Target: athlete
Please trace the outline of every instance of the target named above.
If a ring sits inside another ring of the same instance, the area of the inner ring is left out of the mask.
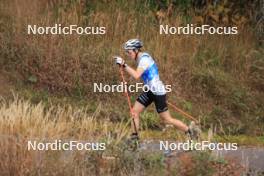
[[[189,127],[181,121],[171,117],[166,101],[166,91],[164,85],[160,79],[159,75],[158,68],[153,58],[147,53],[142,51],[143,43],[138,39],[132,39],[127,41],[124,45],[124,49],[128,57],[136,61],[138,65],[136,70],[132,68],[128,65],[125,62],[122,58],[118,56],[114,56],[115,63],[123,67],[125,71],[137,80],[137,79],[141,78],[146,86],[149,88],[147,92],[144,91],[137,99],[133,107],[132,114],[135,123],[131,123],[133,131],[132,136],[131,134],[131,139],[139,139],[137,132],[139,128],[139,121],[140,113],[153,102],[155,103],[156,110],[163,121],[167,124],[171,124],[185,133],[189,138],[193,139],[194,130],[191,124]]]

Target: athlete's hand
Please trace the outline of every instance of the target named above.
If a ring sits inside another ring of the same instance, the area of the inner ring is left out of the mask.
[[[122,58],[118,56],[114,56],[115,62],[115,63],[121,65],[119,66],[124,66],[125,67],[126,66],[125,62]]]

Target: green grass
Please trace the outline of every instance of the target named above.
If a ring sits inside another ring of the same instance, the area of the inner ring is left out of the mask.
[[[264,136],[256,137],[252,136],[240,135],[222,136],[217,135],[213,138],[218,142],[223,142],[236,143],[240,146],[255,146],[264,147]]]

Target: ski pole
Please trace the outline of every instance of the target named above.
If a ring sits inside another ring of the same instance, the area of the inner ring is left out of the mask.
[[[173,104],[168,101],[167,102],[168,104],[173,107],[173,109],[183,115],[183,116],[188,118],[196,122],[197,124],[198,122],[198,120],[194,118],[194,117],[180,109],[180,108],[177,107]],[[133,123],[135,130],[136,134],[137,132],[137,131],[135,123],[133,116],[133,111],[130,98],[128,93],[129,92],[125,91],[125,94],[127,98],[128,106],[129,104],[130,114],[132,118]],[[120,74],[122,78],[122,80],[125,84],[125,80],[123,70],[121,65],[119,68]]]
[[[125,90],[125,94],[127,98],[128,106],[129,104],[130,113],[132,120],[135,132],[138,133],[137,130],[137,129],[133,115],[133,111],[130,98],[128,92],[126,91]],[[125,83],[125,80],[122,66],[119,66],[119,69],[120,73],[123,83]]]
[[[197,124],[198,122],[198,120],[197,120],[192,116],[185,112],[179,108],[177,107],[173,104],[168,101],[167,102],[168,104],[173,107],[173,109],[186,117],[196,122]]]

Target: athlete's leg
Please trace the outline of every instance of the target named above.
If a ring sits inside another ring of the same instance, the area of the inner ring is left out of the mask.
[[[183,131],[186,132],[188,131],[188,126],[183,123],[182,121],[172,118],[168,109],[166,101],[166,94],[164,95],[156,95],[154,101],[155,99],[155,103],[156,109],[159,114],[161,118],[165,123],[174,125],[174,126]]]
[[[139,117],[140,113],[144,111],[145,108],[149,106],[152,102],[153,100],[153,96],[149,93],[151,92],[145,92],[141,93],[139,97],[137,99],[133,108],[133,113],[132,111],[133,115],[132,113],[134,120],[134,122],[132,120],[132,128],[134,133],[138,132],[139,128]],[[135,130],[134,124],[135,121],[136,129],[138,130]]]
[[[134,118],[134,123],[133,121],[133,120],[132,118],[131,125],[133,132],[134,133],[138,132],[139,128],[139,121],[140,113],[144,111],[145,107],[145,106],[140,103],[137,101],[136,101],[133,107],[132,113],[132,117]],[[135,121],[136,129],[134,125],[134,124]]]
[[[169,111],[167,109],[167,111],[159,113],[159,114],[161,118],[165,123],[174,125],[176,127],[181,130],[185,132],[188,131],[188,126],[183,123],[182,121],[172,118]]]

